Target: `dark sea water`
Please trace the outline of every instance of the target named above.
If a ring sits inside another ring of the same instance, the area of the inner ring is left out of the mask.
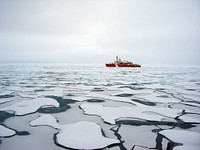
[[[0,64],[0,150],[53,150],[76,149],[101,149],[118,150],[122,149],[145,150],[151,149],[200,150],[200,68],[196,67],[153,67],[131,68],[107,68],[103,66],[92,65],[40,64]]]

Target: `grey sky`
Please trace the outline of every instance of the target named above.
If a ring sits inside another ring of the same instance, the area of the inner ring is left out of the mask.
[[[125,59],[131,60],[144,65],[195,65],[200,66],[200,0],[0,0],[0,62],[47,62],[86,63],[103,63],[113,60],[117,54]]]

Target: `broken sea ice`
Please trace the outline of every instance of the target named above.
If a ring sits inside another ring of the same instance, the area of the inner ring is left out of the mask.
[[[199,150],[200,148],[200,133],[192,132],[191,131],[179,130],[172,129],[170,130],[164,130],[159,132],[159,134],[163,135],[164,136],[170,140],[176,143],[180,144],[181,145],[176,147],[172,150],[189,150],[187,149],[194,150]]]
[[[47,115],[43,115],[36,119],[30,122],[31,126],[42,126],[40,125],[50,126],[52,127],[60,130],[58,134],[56,134],[56,143],[59,145],[70,148],[77,149],[98,149],[106,147],[110,145],[119,143],[120,142],[116,139],[114,139],[108,138],[103,136],[101,131],[101,127],[96,123],[85,121],[83,121],[71,124],[62,125],[58,124],[56,120],[53,116],[46,114]]]
[[[15,103],[10,106],[0,109],[0,111],[14,111],[15,113],[15,115],[24,115],[32,113],[37,111],[40,107],[45,106],[52,106],[59,107],[59,103],[53,99],[49,98],[35,98],[37,99],[29,100],[25,100],[18,103]]]
[[[7,137],[15,135],[17,133],[15,131],[8,128],[2,125],[0,125],[0,137]]]

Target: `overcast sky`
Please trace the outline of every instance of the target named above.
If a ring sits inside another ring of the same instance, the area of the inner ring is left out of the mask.
[[[176,65],[180,66],[189,65],[193,65],[200,66],[200,0],[0,0],[0,62],[52,62],[59,63],[63,62],[70,63],[96,63],[103,64],[108,61],[113,61],[118,54],[122,59],[127,59],[143,65],[161,65],[165,66]]]

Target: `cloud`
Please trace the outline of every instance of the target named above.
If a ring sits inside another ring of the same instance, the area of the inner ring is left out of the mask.
[[[8,61],[39,62],[43,61],[46,62],[97,62],[102,63],[109,59],[113,59],[115,55],[119,55],[128,59],[133,59],[144,64],[152,63],[156,63],[155,59],[161,64],[165,65],[172,64],[177,64],[181,65],[185,64],[200,65],[198,56],[200,55],[200,23],[200,2],[197,0],[181,0],[166,0],[162,1],[152,0],[108,0],[83,0],[36,0],[32,1],[20,0],[17,1],[13,0],[0,0],[0,62]]]

